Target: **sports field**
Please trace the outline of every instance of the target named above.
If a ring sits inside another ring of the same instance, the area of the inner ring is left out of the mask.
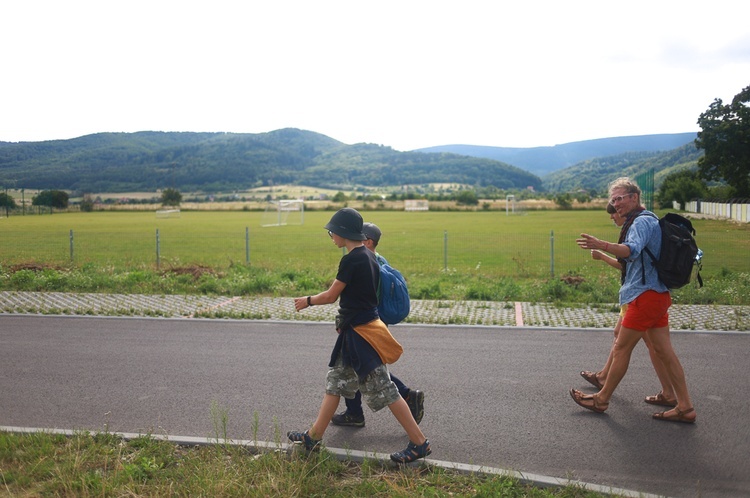
[[[197,264],[218,267],[241,263],[281,269],[316,269],[331,273],[341,254],[332,244],[323,228],[332,211],[306,211],[303,225],[261,227],[261,212],[183,212],[178,217],[161,219],[152,212],[95,212],[11,217],[0,221],[0,262],[5,266],[29,261],[81,265],[89,263],[125,268],[135,265],[157,264],[157,230],[160,264]],[[384,233],[378,251],[407,273],[452,272],[502,276],[539,277],[591,271],[605,265],[591,260],[587,252],[578,248],[574,240],[582,231],[616,242],[618,231],[603,211],[552,211],[530,212],[523,215],[507,215],[503,212],[438,212],[364,211],[365,220],[378,224]],[[750,272],[750,227],[728,221],[694,220],[699,246],[705,253],[703,274],[708,277],[724,270]]]

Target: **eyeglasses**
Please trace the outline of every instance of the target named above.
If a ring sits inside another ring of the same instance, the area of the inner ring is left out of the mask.
[[[332,231],[328,230],[328,234],[331,239],[333,235]]]
[[[633,195],[633,193],[629,193],[625,195],[622,195],[611,198],[609,202],[611,205],[615,205],[617,203],[621,202],[626,198],[628,198]]]

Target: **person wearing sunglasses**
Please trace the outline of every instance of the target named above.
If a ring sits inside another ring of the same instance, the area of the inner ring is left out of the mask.
[[[590,395],[573,388],[568,392],[578,405],[598,413],[604,413],[608,408],[611,397],[627,371],[633,349],[640,339],[645,337],[651,342],[655,353],[663,364],[676,397],[676,406],[668,410],[652,414],[655,420],[694,423],[697,416],[688,391],[684,370],[671,344],[667,309],[671,306],[671,296],[668,288],[659,279],[655,266],[640,256],[647,247],[652,254],[659,254],[661,246],[661,230],[656,216],[641,206],[641,191],[637,184],[629,178],[622,177],[613,181],[609,186],[610,203],[621,217],[625,218],[617,243],[606,242],[584,232],[576,242],[581,248],[602,251],[616,257],[621,264],[622,283],[619,293],[620,306],[628,304],[617,339],[613,347],[613,360],[608,376],[599,392]]]
[[[676,405],[675,394],[664,365],[656,354],[648,336],[644,334],[643,339],[648,349],[652,364],[662,387],[661,391],[655,395],[646,396],[644,400],[648,404],[672,407]],[[624,303],[621,307],[617,322],[614,328],[614,342],[611,348],[606,362],[603,368],[597,372],[584,370],[580,372],[581,377],[598,389],[602,388],[608,376],[613,361],[615,345],[622,325],[622,321],[628,306]],[[601,261],[618,270],[622,270],[622,265],[618,259],[596,249],[591,249],[592,259]],[[619,215],[612,204],[608,202],[606,210],[616,227],[622,227],[627,219]]]

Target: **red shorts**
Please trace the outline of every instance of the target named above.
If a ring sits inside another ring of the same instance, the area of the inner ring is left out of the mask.
[[[659,328],[668,326],[668,309],[671,305],[671,296],[669,292],[659,293],[652,290],[648,290],[629,303],[621,326],[642,332],[654,328]]]

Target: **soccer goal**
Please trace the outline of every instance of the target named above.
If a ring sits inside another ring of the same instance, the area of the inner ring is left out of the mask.
[[[302,225],[304,222],[304,203],[303,199],[294,199],[292,200],[280,200],[270,201],[266,206],[261,222],[262,227],[292,225]]]
[[[521,215],[526,214],[526,209],[522,203],[516,201],[515,196],[510,194],[506,196],[506,216],[511,215]]]
[[[425,200],[405,200],[405,211],[429,211],[429,201]]]
[[[156,217],[161,219],[168,218],[180,218],[180,208],[170,208],[168,209],[160,209],[156,211]]]

